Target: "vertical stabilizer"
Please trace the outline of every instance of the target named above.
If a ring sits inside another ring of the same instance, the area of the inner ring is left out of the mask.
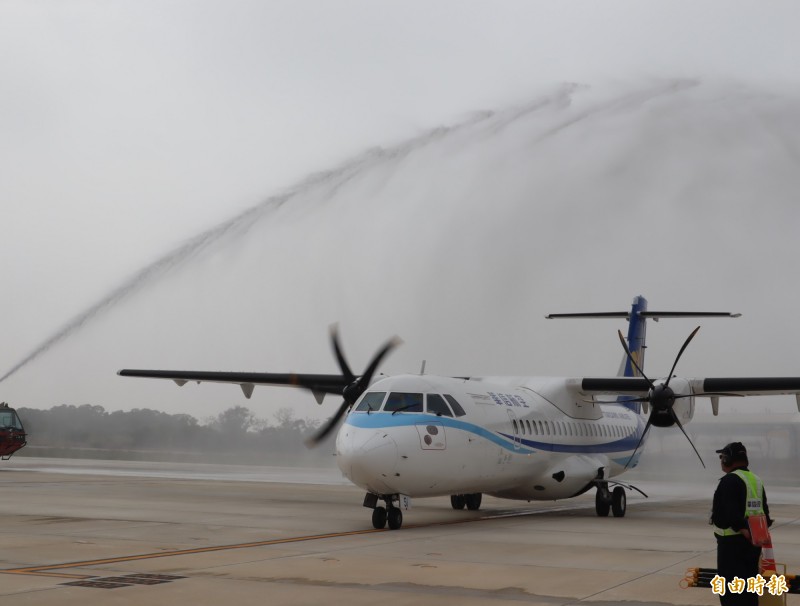
[[[644,370],[644,362],[646,346],[646,314],[642,313],[647,311],[647,300],[641,295],[634,298],[628,320],[629,324],[627,338],[627,342],[632,356],[640,368]],[[618,376],[633,377],[641,375],[626,354],[623,357],[618,374]]]
[[[646,322],[647,300],[640,295],[633,298],[630,314],[627,319],[629,324],[628,328],[627,341],[631,355],[640,369],[644,369],[646,345]],[[630,358],[624,354],[618,374],[619,376],[632,377],[642,376],[640,372],[632,363]],[[642,411],[642,404],[638,402],[627,402],[630,398],[626,396],[618,396],[617,402],[638,414]]]

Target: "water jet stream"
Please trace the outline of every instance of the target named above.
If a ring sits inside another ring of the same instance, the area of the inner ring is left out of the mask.
[[[638,132],[651,125],[659,127],[655,135],[672,134],[671,115],[657,122],[650,120],[649,105],[655,101],[685,94],[701,86],[698,81],[677,79],[664,81],[593,100],[578,108],[572,107],[575,97],[589,88],[574,84],[566,84],[525,104],[500,111],[481,112],[453,125],[434,128],[394,146],[372,148],[329,170],[312,174],[286,190],[197,235],[143,268],[88,308],[67,322],[0,377],[2,382],[72,335],[92,320],[149,284],[184,265],[226,237],[240,238],[254,226],[287,204],[315,192],[317,203],[330,204],[344,187],[379,167],[388,178],[398,172],[402,161],[422,149],[445,143],[444,157],[457,151],[465,144],[478,145],[491,138],[520,133],[511,152],[503,148],[495,160],[514,167],[510,177],[530,179],[536,185],[520,193],[510,188],[500,189],[493,172],[485,192],[497,199],[524,200],[550,195],[555,202],[543,211],[563,214],[576,241],[592,235],[592,221],[615,212],[644,206],[641,200],[623,199],[611,209],[598,202],[581,206],[582,220],[575,223],[573,211],[563,203],[568,195],[606,201],[619,193],[633,199],[639,187],[646,190],[653,200],[668,199],[668,188],[697,188],[713,178],[683,168],[690,160],[658,152],[653,132]],[[721,95],[712,90],[712,102],[698,114],[700,118],[716,118],[728,89]],[[616,128],[613,139],[599,139],[591,128],[600,125],[603,135]],[[684,114],[683,103],[668,105],[663,113]],[[434,164],[430,173],[410,175],[417,180],[434,177],[441,171]],[[567,133],[573,134],[563,148],[549,145]],[[638,109],[642,110],[633,117],[639,121],[612,122]],[[759,98],[735,92],[732,101],[751,101]],[[577,171],[586,166],[599,170],[588,176]],[[773,116],[765,110],[756,117],[764,120]],[[458,190],[448,182],[442,190],[448,192]],[[451,201],[451,212],[461,212],[459,205]],[[781,151],[782,156],[793,144],[790,139]],[[426,204],[444,204],[441,200],[426,199]],[[522,226],[525,218],[515,217],[512,222]],[[574,189],[575,183],[586,182],[585,189]],[[713,158],[717,150],[700,150]],[[604,161],[602,153],[612,157],[615,150],[618,156]],[[723,113],[719,123],[729,128]],[[538,123],[527,118],[545,116]],[[401,187],[400,201],[404,202],[405,190]],[[567,200],[575,206],[585,200]],[[671,180],[670,168],[676,172],[677,178]],[[552,188],[542,193],[542,183]],[[666,212],[654,204],[651,210]],[[598,174],[605,181],[592,181]],[[529,260],[525,271],[532,271]],[[706,160],[698,154],[694,159]]]
[[[416,149],[460,130],[493,119],[499,112],[483,112],[452,126],[438,127],[395,146],[386,148],[372,148],[331,170],[313,173],[284,193],[276,195],[201,233],[143,268],[92,305],[69,321],[14,365],[0,377],[0,383],[47,352],[54,346],[69,337],[94,318],[122,301],[144,286],[185,263],[225,236],[238,231],[242,234],[264,217],[294,198],[316,188],[329,187],[326,198],[330,198],[351,179],[376,164],[399,159]],[[576,87],[567,84],[554,94],[522,108],[503,112],[511,116],[511,121],[530,112],[554,103],[563,103]]]

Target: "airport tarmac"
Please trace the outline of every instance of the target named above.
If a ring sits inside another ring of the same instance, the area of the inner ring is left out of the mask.
[[[521,603],[548,606],[579,604],[612,605],[719,604],[709,589],[681,588],[679,583],[688,567],[715,567],[715,544],[707,519],[713,484],[637,483],[651,498],[630,494],[625,518],[597,518],[592,494],[556,503],[523,503],[485,497],[480,511],[453,511],[447,498],[414,500],[401,530],[374,530],[360,490],[346,483],[335,469],[316,470],[238,466],[83,461],[19,457],[0,463],[0,604],[48,606],[169,604],[304,605],[319,604],[470,605]],[[792,573],[800,572],[800,490],[768,487],[776,557]],[[787,603],[800,603],[800,596],[791,595]]]

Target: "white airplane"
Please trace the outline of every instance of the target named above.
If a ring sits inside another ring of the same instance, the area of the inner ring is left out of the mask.
[[[399,529],[412,498],[450,495],[452,508],[478,510],[483,492],[496,497],[520,500],[553,500],[571,498],[596,488],[596,511],[599,516],[625,516],[627,490],[641,490],[613,479],[637,465],[649,428],[677,426],[686,436],[683,426],[693,418],[696,397],[709,397],[716,416],[720,396],[795,394],[800,408],[800,377],[742,378],[681,378],[674,376],[675,366],[699,327],[686,339],[667,377],[651,380],[643,372],[647,318],[738,317],[738,314],[707,312],[649,312],[644,297],[636,297],[629,312],[554,314],[546,317],[625,318],[629,323],[627,340],[618,332],[626,354],[617,377],[450,377],[421,374],[375,375],[378,365],[397,343],[394,339],[385,344],[360,377],[354,374],[343,356],[335,330],[332,334],[333,349],[342,371],[339,375],[146,370],[124,369],[117,373],[122,376],[171,379],[181,386],[190,381],[237,383],[249,399],[256,384],[298,386],[312,391],[320,404],[325,394],[341,394],[344,399],[338,411],[310,442],[316,445],[345,418],[336,438],[336,460],[344,476],[367,493],[362,505],[372,509],[373,527]]]

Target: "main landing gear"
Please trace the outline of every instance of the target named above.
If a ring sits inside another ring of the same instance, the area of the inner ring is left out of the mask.
[[[607,517],[610,510],[614,517],[623,517],[626,512],[626,498],[625,489],[621,486],[616,486],[610,493],[607,482],[598,482],[595,502],[596,512],[599,517]]]
[[[394,504],[399,501],[399,495],[383,495],[379,496],[371,493],[367,493],[364,500],[364,507],[373,508],[372,519],[372,524],[375,529],[380,529],[384,528],[388,525],[389,529],[394,530],[399,529],[402,525],[403,517],[401,509]],[[385,503],[386,507],[378,505],[378,499],[382,499]]]
[[[464,509],[465,505],[468,510],[478,510],[480,507],[482,499],[482,493],[471,493],[473,494],[451,495],[450,499],[452,508],[458,510]]]

